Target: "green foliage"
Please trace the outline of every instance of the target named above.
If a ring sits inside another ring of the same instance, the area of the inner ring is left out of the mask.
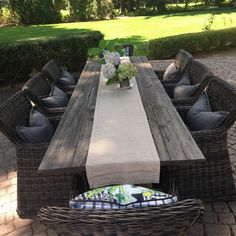
[[[209,14],[211,15],[207,16],[207,18],[206,18],[202,29],[205,31],[208,31],[213,29],[214,19],[215,21],[215,15],[213,14]]]
[[[19,20],[19,17],[15,14],[13,14],[12,10],[8,7],[3,7],[1,8],[0,9],[0,24],[4,24],[2,25],[9,24],[18,24]]]
[[[114,16],[114,6],[111,0],[69,0],[70,4],[71,17],[75,20],[83,21],[90,20],[100,20],[108,18],[113,18]]]
[[[9,5],[14,13],[18,15],[22,24],[38,24],[53,23],[60,22],[60,15],[58,10],[57,12],[53,4],[52,0],[42,0],[44,1],[38,0],[9,0]]]
[[[47,63],[50,59],[56,58],[59,63],[66,66],[71,70],[81,71],[82,70],[87,58],[87,52],[89,47],[93,47],[97,45],[103,36],[100,32],[95,32],[80,34],[64,37],[53,39],[30,42],[18,43],[7,45],[1,45],[0,50],[0,79],[11,84],[18,81],[25,80],[29,77],[31,71],[40,71],[43,65]]]
[[[198,52],[205,51],[211,51],[217,49],[222,49],[232,47],[236,47],[236,27],[232,28],[214,31],[208,31],[197,33],[192,33],[173,36],[158,39],[150,40],[149,43],[149,57],[153,59],[167,59],[172,58],[178,53],[179,49],[183,49],[193,54]]]

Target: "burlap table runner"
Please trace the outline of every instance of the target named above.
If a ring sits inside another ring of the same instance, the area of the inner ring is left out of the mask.
[[[106,80],[101,72],[97,98],[93,126],[86,166],[86,172],[90,187],[92,188],[114,184],[134,184],[159,183],[160,167],[160,161],[152,136],[135,78],[129,82],[134,86],[130,89],[121,90],[116,86],[119,84],[106,85]]]

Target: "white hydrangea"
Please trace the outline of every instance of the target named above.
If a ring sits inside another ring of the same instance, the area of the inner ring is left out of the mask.
[[[108,79],[110,79],[114,77],[116,70],[113,64],[109,63],[108,63],[104,65],[103,64],[102,71],[103,75]]]
[[[104,58],[106,63],[110,63],[114,65],[115,65],[115,66],[120,64],[120,54],[117,52],[113,52],[105,51],[103,55],[104,55]]]

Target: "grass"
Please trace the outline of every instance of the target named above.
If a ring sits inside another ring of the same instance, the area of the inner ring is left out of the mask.
[[[203,26],[212,12],[215,16],[213,25],[213,29],[221,29],[236,26],[236,10],[214,10],[216,11],[192,12],[180,13],[148,17],[125,17],[117,19],[91,22],[81,22],[57,24],[27,26],[7,27],[0,28],[0,43],[7,43],[18,42],[28,40],[33,40],[44,39],[93,30],[99,30],[105,35],[105,39],[111,44],[133,43],[135,46],[135,55],[147,54],[147,46],[148,40],[156,38],[193,32],[198,32],[202,31]]]

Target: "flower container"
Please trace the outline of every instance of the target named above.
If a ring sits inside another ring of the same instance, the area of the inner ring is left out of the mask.
[[[124,88],[122,89],[126,88],[130,88],[130,83],[129,79],[125,79],[119,82],[119,88]]]

